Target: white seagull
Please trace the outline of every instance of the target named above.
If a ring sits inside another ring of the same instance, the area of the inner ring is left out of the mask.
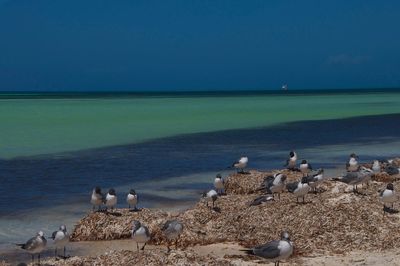
[[[214,186],[217,192],[220,196],[223,193],[225,185],[225,181],[224,180],[220,174],[217,174],[214,180]]]
[[[106,202],[105,202],[107,209],[107,211],[109,207],[112,211],[113,210],[117,203],[117,198],[115,190],[112,187],[107,194],[106,197]]]
[[[100,210],[102,204],[104,203],[105,199],[104,195],[102,194],[101,189],[100,187],[95,187],[92,192],[91,199],[91,203],[93,206],[93,212],[95,209],[95,207],[98,207],[98,210]]]
[[[346,170],[349,172],[354,172],[359,170],[358,160],[357,162],[358,156],[354,153],[353,152],[350,156],[348,163],[346,165]]]
[[[287,159],[285,167],[288,167],[286,168],[290,170],[294,170],[296,169],[297,159],[297,155],[294,151],[290,151],[289,156],[289,158]]]
[[[271,194],[274,198],[275,193],[279,194],[278,195],[279,200],[280,198],[280,193],[284,190],[287,177],[287,176],[281,173],[277,173],[272,176],[269,176],[265,177],[263,182],[260,187],[260,188],[257,189],[257,191],[264,190],[269,194]]]
[[[244,173],[244,169],[247,167],[248,161],[248,157],[242,157],[237,161],[232,164],[233,169],[234,168],[238,170],[236,171],[239,173]]]
[[[38,254],[38,262],[40,265],[40,253],[45,249],[47,242],[47,241],[42,231],[39,231],[36,236],[30,239],[24,244],[17,244],[17,246],[19,246],[23,249],[30,253],[32,256],[32,265],[34,262],[34,255],[37,254]]]
[[[384,206],[384,211],[387,206],[385,205],[390,203],[393,210],[393,204],[398,200],[397,195],[394,189],[394,187],[392,183],[388,183],[386,189],[380,192],[379,197],[380,201],[383,202]]]
[[[293,251],[293,244],[290,240],[290,235],[286,232],[281,232],[281,240],[275,240],[259,246],[257,246],[251,249],[243,250],[248,254],[255,255],[264,258],[268,262],[274,262],[275,266],[279,266],[279,261],[288,259],[292,255]]]
[[[57,257],[58,253],[57,254],[58,248],[63,248],[64,252],[64,260],[66,257],[66,245],[68,244],[69,240],[69,235],[67,232],[66,226],[65,225],[61,225],[58,231],[54,231],[51,238],[54,240],[54,245],[56,246],[55,251],[55,257]]]
[[[170,243],[171,241],[175,241],[175,248],[177,248],[177,240],[182,232],[183,232],[183,224],[177,220],[168,220],[164,225],[162,228],[162,231],[166,237],[168,241],[167,242],[167,248],[169,253],[170,251]]]
[[[307,161],[308,160],[302,160],[302,161],[299,168],[301,172],[304,175],[302,176],[306,176],[312,169],[311,163],[310,165]]]
[[[307,178],[309,185],[316,194],[317,190],[317,186],[325,180],[324,175],[324,169],[318,169],[316,173],[312,173],[312,174],[307,176]]]
[[[136,221],[133,221],[133,227],[131,232],[132,234],[132,239],[136,242],[137,246],[137,250],[139,251],[139,243],[144,244],[141,249],[142,250],[144,250],[145,247],[147,242],[151,239],[151,236],[149,231],[147,227],[143,225],[138,221],[134,220]]]
[[[215,205],[215,201],[216,201],[218,197],[218,193],[214,190],[210,190],[209,192],[205,192],[202,194],[202,198],[205,198],[206,202],[206,206],[208,207],[208,203],[210,199],[212,201],[212,205],[213,209]]]
[[[310,191],[310,187],[308,184],[307,176],[304,176],[301,181],[297,182],[289,183],[286,185],[288,192],[292,193],[296,196],[297,200],[298,203],[301,196],[303,199],[303,203],[305,203],[305,195]]]
[[[372,167],[373,172],[376,173],[380,173],[381,169],[380,162],[378,160],[374,160]]]
[[[130,210],[131,206],[133,206],[135,211],[137,210],[138,199],[138,195],[136,193],[134,189],[130,189],[130,191],[127,196],[126,200],[128,204],[128,207]]]
[[[368,183],[371,179],[371,176],[373,172],[372,170],[365,167],[360,167],[360,170],[356,172],[348,172],[344,175],[340,177],[334,178],[332,179],[338,181],[345,183],[349,185],[353,185],[353,191],[358,193],[357,186],[364,183]]]

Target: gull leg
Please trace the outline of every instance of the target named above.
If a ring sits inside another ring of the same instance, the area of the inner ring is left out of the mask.
[[[54,257],[57,258],[57,246],[55,249]]]
[[[139,247],[138,242],[136,242],[137,244],[137,251],[139,251]]]
[[[40,252],[38,255],[38,263],[40,266]]]
[[[64,245],[64,260],[66,257],[66,247]]]
[[[32,264],[34,264],[34,255],[32,254],[31,256]]]
[[[146,243],[144,243],[143,248],[142,246],[141,250],[145,250],[144,249],[146,245]]]
[[[305,196],[303,194],[303,203],[305,203]]]

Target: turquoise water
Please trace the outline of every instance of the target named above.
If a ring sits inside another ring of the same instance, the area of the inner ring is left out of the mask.
[[[231,97],[227,95],[195,97],[190,95],[177,97],[165,95],[158,97],[147,96],[137,97],[133,96],[100,98],[93,96],[65,98],[42,98],[36,94],[34,99],[19,94],[0,97],[0,158],[6,158],[63,152],[142,142],[148,140],[190,133],[209,132],[223,130],[268,126],[285,122],[342,118],[366,115],[400,113],[400,93],[393,92],[375,93],[360,93],[347,94],[343,93],[282,95],[270,94],[235,96]]]

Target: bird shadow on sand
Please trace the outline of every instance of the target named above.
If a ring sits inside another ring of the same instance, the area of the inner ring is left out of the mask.
[[[130,209],[129,212],[139,212],[143,210],[143,208],[138,208],[140,209]]]
[[[388,207],[384,206],[386,207],[383,207],[383,209],[384,213],[395,214],[399,213],[399,210],[398,210]]]
[[[107,210],[106,214],[109,215],[119,217],[123,215],[119,212],[108,212]]]
[[[214,211],[220,213],[221,213],[221,209],[218,207],[214,207],[210,209]]]

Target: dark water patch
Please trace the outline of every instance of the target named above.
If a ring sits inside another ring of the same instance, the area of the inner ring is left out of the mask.
[[[310,148],[316,148],[327,145],[349,145],[348,150],[344,149],[342,157],[332,157],[329,162],[319,162],[319,158],[311,152],[304,151],[300,156],[318,162],[313,164],[314,168],[332,166],[346,160],[353,144],[366,145],[373,143],[389,143],[399,140],[400,132],[400,114],[371,116],[332,120],[295,122],[268,127],[185,135],[155,140],[137,144],[125,145],[60,154],[0,160],[0,217],[15,210],[26,210],[38,207],[52,206],[70,201],[88,203],[92,188],[97,185],[107,189],[128,184],[135,186],[144,182],[151,182],[155,194],[164,188],[158,186],[158,181],[180,176],[189,176],[197,173],[222,171],[241,155],[248,155],[250,159],[250,167],[260,169],[279,168],[283,166],[287,152],[292,149],[299,150]],[[198,184],[192,186],[169,184],[165,187],[170,190],[175,187],[179,189],[192,188],[202,190],[212,187],[212,179],[205,189]],[[143,196],[143,202],[154,200],[153,195]],[[119,201],[125,201],[124,197]]]

